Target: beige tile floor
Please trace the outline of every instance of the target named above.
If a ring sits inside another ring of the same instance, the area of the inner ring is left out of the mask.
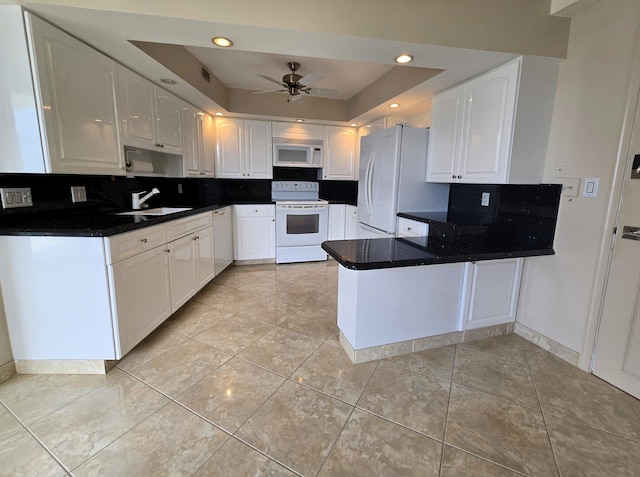
[[[640,476],[640,402],[595,377],[576,369],[514,334],[352,366],[338,342],[336,323],[337,265],[328,263],[230,267],[135,349],[106,376],[21,375],[0,385],[0,476],[243,476],[266,475],[376,476]]]

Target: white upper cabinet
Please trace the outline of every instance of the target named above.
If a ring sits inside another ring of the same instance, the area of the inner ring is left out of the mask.
[[[542,177],[551,120],[557,75],[557,65],[556,61],[533,58],[521,58],[435,96],[432,103],[432,113],[427,170],[427,182],[491,183],[504,184],[540,183]]]
[[[272,122],[273,137],[303,140],[323,140],[324,134],[323,126],[321,125],[298,123],[276,122]]]
[[[159,87],[137,74],[118,64],[117,70],[118,76],[118,111],[121,123],[121,137],[124,145],[174,154],[182,154],[182,114],[180,100],[175,96]]]
[[[326,180],[356,180],[355,172],[357,168],[356,159],[356,139],[358,139],[357,129],[351,127],[329,126],[324,126],[323,165],[323,178]]]
[[[209,115],[201,111],[197,108],[185,102],[182,102],[182,108],[183,170],[185,176],[214,176],[214,131],[213,118]]]
[[[432,101],[432,118],[429,139],[429,149],[427,167],[427,180],[433,182],[453,182],[457,178],[458,168],[458,159],[462,128],[462,117],[465,93],[465,84],[436,95]]]
[[[216,142],[216,178],[238,178],[269,179],[273,177],[272,168],[271,125],[270,121],[246,120],[231,118],[216,118],[215,122],[216,128],[215,138]]]
[[[120,146],[118,132],[118,119],[116,109],[116,63],[108,57],[34,16],[26,14],[27,27],[31,43],[36,87],[35,91],[44,130],[42,134],[45,154],[46,173],[124,174],[123,155]]]

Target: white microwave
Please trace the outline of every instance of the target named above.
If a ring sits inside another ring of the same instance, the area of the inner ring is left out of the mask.
[[[322,156],[323,140],[294,139],[273,137],[273,165],[284,167],[299,167],[322,168]]]

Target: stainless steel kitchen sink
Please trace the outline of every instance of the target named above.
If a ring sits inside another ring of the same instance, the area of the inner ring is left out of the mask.
[[[138,215],[161,216],[191,210],[192,210],[192,207],[159,207],[157,208],[136,210],[125,212],[116,213],[116,215]]]

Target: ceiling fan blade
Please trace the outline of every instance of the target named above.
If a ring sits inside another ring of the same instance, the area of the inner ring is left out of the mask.
[[[270,90],[256,91],[252,91],[252,94],[273,93],[273,92],[280,93],[288,93],[288,90],[286,89],[277,89],[275,90]]]
[[[338,91],[334,89],[316,88],[309,87],[304,89],[304,92],[312,96],[324,97],[329,98],[335,97],[337,95]]]
[[[308,86],[324,78],[323,77],[323,76],[313,73],[314,72],[309,72],[301,78],[298,82],[303,85]]]
[[[280,86],[286,86],[285,84],[280,81],[279,81],[268,76],[263,74],[258,74],[256,75],[264,79],[272,82],[279,85]]]

